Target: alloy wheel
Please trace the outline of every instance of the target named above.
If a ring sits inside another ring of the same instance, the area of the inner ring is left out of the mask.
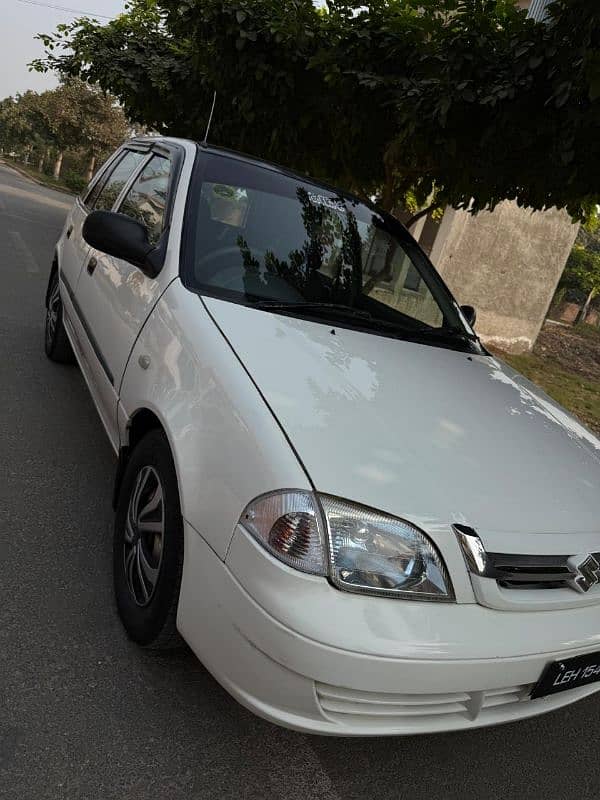
[[[129,591],[138,606],[148,606],[156,590],[163,555],[165,523],[164,494],[160,478],[156,470],[150,466],[143,466],[138,473],[130,496],[127,513],[123,552],[125,575]]]
[[[60,295],[58,281],[56,281],[53,286],[50,295],[47,308],[46,317],[46,338],[48,347],[51,348],[55,338],[59,315],[60,309]]]

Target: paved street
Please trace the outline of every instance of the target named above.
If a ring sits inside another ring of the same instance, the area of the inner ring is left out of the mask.
[[[600,793],[597,735],[600,731],[600,696],[532,721],[480,731],[406,739],[340,740],[305,736],[279,729],[252,716],[228,696],[189,652],[159,657],[140,650],[126,639],[115,612],[111,572],[111,495],[114,459],[78,369],[51,364],[43,354],[43,299],[54,245],[72,198],[33,184],[9,168],[0,166],[0,649],[0,798],[14,800],[74,799],[107,800],[226,798],[289,800],[379,800],[455,798],[589,798]]]

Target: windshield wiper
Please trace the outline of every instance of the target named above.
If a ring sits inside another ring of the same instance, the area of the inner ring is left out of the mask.
[[[342,304],[326,302],[308,301],[288,302],[265,300],[259,300],[251,303],[253,308],[288,311],[293,311],[297,310],[310,312],[315,311],[320,317],[337,317],[341,319],[353,319],[373,329],[384,329],[400,335],[416,335],[419,330],[412,327],[404,326],[399,323],[373,316],[368,310],[360,309]]]
[[[380,322],[378,319],[373,317],[368,311],[341,304],[327,302],[293,301],[261,300],[251,301],[252,307],[261,309],[282,310],[304,310],[309,311],[314,310],[318,311],[323,310],[339,315],[350,317],[361,318],[369,321]]]
[[[454,328],[433,328],[422,325],[407,325],[373,316],[369,311],[336,303],[312,301],[295,301],[261,300],[250,300],[251,307],[262,309],[289,311],[301,310],[306,311],[323,311],[330,316],[334,315],[340,318],[352,318],[365,323],[370,327],[388,330],[403,337],[419,339],[429,339],[448,342],[454,340],[477,342],[477,337]]]

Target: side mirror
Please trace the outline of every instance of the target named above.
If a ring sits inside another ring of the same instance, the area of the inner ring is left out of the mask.
[[[462,313],[468,323],[472,327],[474,327],[477,317],[476,309],[470,305],[462,305],[461,308]]]
[[[114,257],[122,259],[136,266],[151,277],[155,277],[157,273],[156,267],[149,258],[154,249],[148,240],[147,228],[139,222],[121,213],[98,210],[90,213],[84,222],[82,229],[83,238],[91,247]]]

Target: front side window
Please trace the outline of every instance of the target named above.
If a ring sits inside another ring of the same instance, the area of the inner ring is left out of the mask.
[[[86,200],[86,205],[97,210],[111,211],[121,191],[135,170],[147,156],[147,153],[136,151],[125,151],[125,153],[110,172],[107,178],[100,179],[91,191]]]
[[[469,336],[458,315],[457,307],[421,250],[395,221],[354,199],[294,177],[226,157],[209,157],[201,187],[197,188],[197,198],[193,208],[191,257],[186,268],[192,288],[229,299],[306,316],[345,316],[360,328],[391,332],[445,332]]]
[[[163,229],[171,169],[171,163],[168,158],[155,154],[138,176],[123,199],[118,211],[131,217],[146,226],[150,243],[154,245],[158,242]]]

